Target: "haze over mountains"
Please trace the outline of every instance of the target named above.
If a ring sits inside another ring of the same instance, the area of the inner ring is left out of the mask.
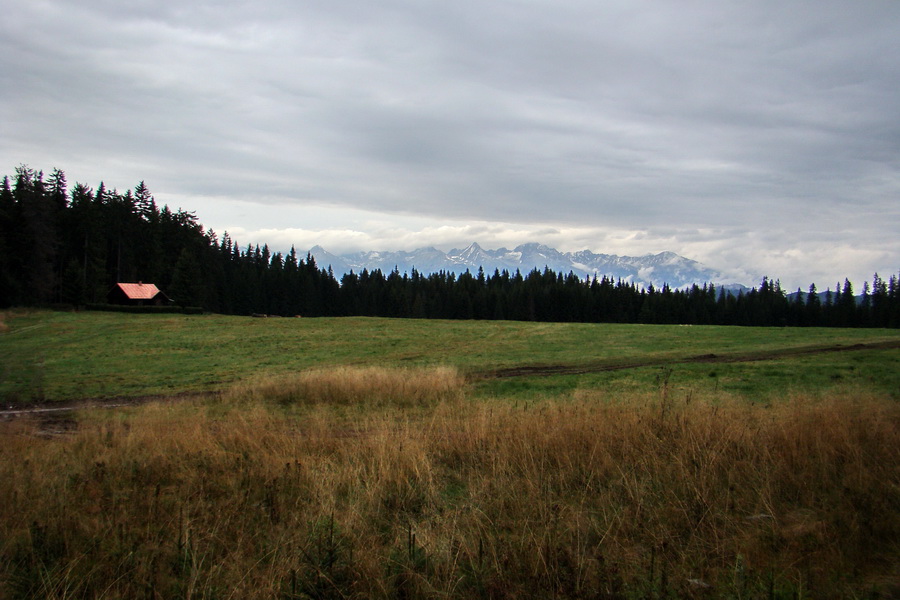
[[[718,284],[727,283],[723,274],[700,263],[671,252],[664,252],[639,256],[623,256],[595,253],[589,250],[565,253],[539,243],[525,243],[511,250],[504,248],[493,250],[484,249],[475,242],[467,247],[444,252],[432,247],[421,248],[413,251],[394,251],[386,252],[372,251],[335,255],[320,246],[313,247],[309,252],[321,268],[331,267],[337,279],[352,271],[358,273],[365,269],[371,271],[377,268],[386,274],[396,269],[401,273],[411,273],[413,269],[424,275],[442,271],[460,274],[468,270],[474,274],[482,267],[488,276],[496,270],[514,272],[518,270],[524,275],[536,268],[542,271],[546,266],[555,272],[565,274],[572,272],[581,277],[606,276],[613,279],[631,282],[643,287],[667,284],[672,287],[681,287],[710,282]]]

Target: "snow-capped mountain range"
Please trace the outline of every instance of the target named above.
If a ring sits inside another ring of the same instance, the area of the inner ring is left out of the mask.
[[[320,268],[331,267],[338,281],[345,273],[379,269],[386,274],[396,269],[401,273],[411,273],[413,269],[424,275],[441,271],[459,274],[469,271],[474,274],[482,267],[488,277],[496,270],[514,273],[517,269],[524,275],[535,269],[543,270],[546,266],[557,273],[567,274],[571,272],[581,277],[606,276],[618,281],[619,279],[645,287],[651,284],[657,287],[666,284],[675,288],[710,282],[720,284],[725,279],[721,273],[695,261],[670,252],[633,257],[594,253],[588,250],[564,253],[550,247],[536,243],[523,244],[512,250],[505,248],[485,250],[475,242],[467,247],[443,252],[433,247],[421,248],[411,252],[403,251],[378,252],[372,251],[338,255],[330,253],[319,245],[309,251]]]

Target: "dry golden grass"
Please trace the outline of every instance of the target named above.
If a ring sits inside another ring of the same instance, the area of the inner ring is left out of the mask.
[[[271,377],[255,380],[237,385],[227,394],[227,398],[253,402],[260,401],[274,401],[286,404],[352,404],[408,406],[429,405],[458,398],[466,381],[455,368],[443,366],[428,368],[410,369],[342,366],[337,368],[308,370],[289,377]]]
[[[900,406],[893,400],[864,393],[793,397],[768,407],[717,397],[631,396],[582,390],[575,398],[528,404],[469,402],[451,374],[435,375],[441,393],[407,390],[394,374],[378,373],[392,392],[371,395],[350,382],[343,387],[326,373],[298,377],[288,385],[270,381],[273,390],[303,390],[274,393],[245,388],[226,399],[200,404],[149,405],[114,413],[83,413],[74,434],[46,436],[39,421],[0,423],[0,597],[207,598],[537,597],[855,597],[899,592],[900,536]],[[353,399],[377,402],[349,422],[345,408]],[[399,404],[420,402],[419,410],[396,409]],[[287,410],[284,403],[294,399],[305,404]]]

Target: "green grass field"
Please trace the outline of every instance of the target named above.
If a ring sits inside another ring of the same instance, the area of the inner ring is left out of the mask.
[[[507,396],[556,394],[584,387],[649,388],[667,376],[669,383],[687,389],[714,389],[746,395],[778,394],[795,387],[809,391],[850,383],[863,383],[893,395],[900,395],[900,350],[894,348],[798,355],[780,354],[797,350],[900,341],[900,331],[875,329],[761,328],[415,320],[396,320],[376,318],[262,319],[228,316],[140,315],[94,312],[21,311],[4,314],[5,332],[0,334],[0,393],[8,403],[158,395],[222,390],[243,379],[293,374],[307,369],[345,366],[415,367],[441,365],[452,366],[475,379],[480,394]],[[498,369],[548,367],[537,374],[498,378],[487,376]],[[696,362],[696,357],[712,354],[719,359],[754,358],[748,362]]]
[[[16,311],[0,315],[0,387],[6,404],[185,395],[177,402],[130,403],[75,411],[7,412],[0,417],[0,598],[607,598],[891,598],[900,596],[900,331],[887,330],[783,329],[367,319],[293,319]]]

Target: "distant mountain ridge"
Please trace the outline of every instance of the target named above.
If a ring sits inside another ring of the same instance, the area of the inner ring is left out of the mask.
[[[365,269],[370,271],[379,269],[386,274],[396,269],[402,273],[411,273],[413,269],[424,275],[443,271],[459,274],[469,271],[474,274],[482,267],[488,276],[496,270],[514,272],[518,270],[524,275],[533,270],[548,268],[557,273],[567,274],[571,272],[581,277],[605,276],[646,287],[652,284],[657,287],[667,284],[675,288],[710,282],[719,283],[725,278],[721,273],[698,262],[670,252],[637,256],[623,256],[595,253],[589,250],[565,253],[539,243],[525,243],[511,250],[504,248],[488,251],[475,242],[462,249],[455,248],[445,253],[433,247],[426,247],[411,251],[370,251],[339,255],[332,254],[320,246],[313,247],[309,252],[321,268],[331,267],[337,279],[352,271],[358,273]]]

